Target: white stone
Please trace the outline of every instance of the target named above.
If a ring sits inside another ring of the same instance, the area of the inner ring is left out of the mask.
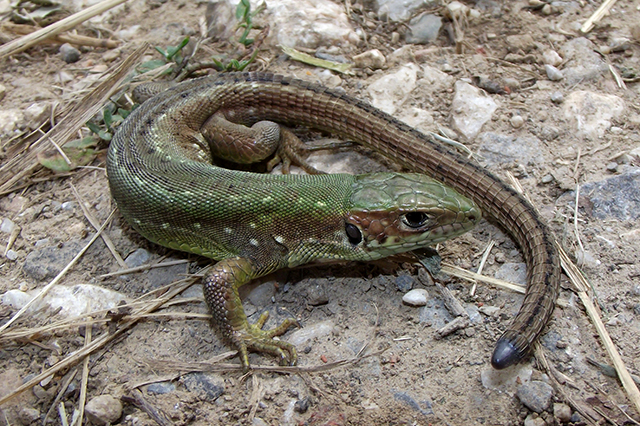
[[[416,86],[418,67],[414,64],[407,64],[394,73],[385,75],[369,85],[368,92],[372,99],[371,104],[388,113],[393,115],[399,106],[403,104],[406,99]]]
[[[403,303],[412,306],[426,306],[429,296],[427,290],[423,289],[413,289],[406,293],[402,298]]]
[[[546,64],[556,67],[561,64],[563,60],[561,56],[554,50],[548,49],[550,50],[546,50],[543,54],[543,63]]]
[[[11,234],[16,227],[15,223],[8,218],[4,218],[1,223],[0,226],[0,232],[8,234]]]
[[[584,136],[594,139],[601,138],[612,125],[612,121],[622,116],[625,109],[625,103],[620,97],[613,95],[605,95],[587,91],[575,91],[566,96],[563,106],[563,112],[565,117],[579,136]]]
[[[267,12],[271,14],[269,20],[272,24],[273,28],[272,32],[275,36],[278,44],[289,47],[316,48],[322,46],[357,44],[360,39],[354,31],[346,14],[343,6],[328,0],[273,0],[268,3]]]
[[[458,80],[455,84],[455,93],[452,105],[452,112],[453,124],[457,131],[469,140],[474,139],[478,134],[485,123],[490,120],[493,114],[498,107],[497,103],[484,92],[468,83]]]
[[[19,130],[19,128],[25,121],[23,112],[18,109],[8,109],[4,110],[0,110],[0,136],[11,136],[14,131]]]
[[[409,125],[425,133],[433,130],[434,119],[430,112],[426,110],[414,107],[411,107],[398,116],[399,119]]]
[[[301,345],[304,343],[315,338],[323,336],[330,334],[333,330],[334,326],[333,322],[328,321],[321,322],[306,326],[295,331],[288,337],[287,341],[295,346]]]
[[[357,67],[362,68],[379,69],[383,67],[386,63],[386,59],[384,55],[377,49],[373,49],[368,51],[367,51],[353,57],[353,60],[356,66]]]

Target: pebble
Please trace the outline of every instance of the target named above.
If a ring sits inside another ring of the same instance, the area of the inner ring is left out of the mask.
[[[609,162],[606,166],[606,170],[610,172],[616,172],[619,166],[617,162]]]
[[[23,271],[31,277],[39,281],[54,277],[71,261],[84,245],[81,240],[70,240],[61,247],[56,246],[52,247],[45,247],[31,251],[27,256],[23,265]]]
[[[526,263],[503,263],[495,274],[495,278],[511,282],[517,284],[526,285],[527,274],[526,267]]]
[[[572,414],[572,410],[567,404],[563,403],[553,403],[553,412],[555,417],[563,423],[567,423],[571,420]]]
[[[300,346],[306,342],[332,333],[334,326],[333,322],[329,321],[324,321],[316,323],[310,325],[306,324],[304,328],[297,329],[292,333],[287,340],[292,344],[296,346]]]
[[[403,66],[393,73],[387,74],[370,84],[366,90],[371,97],[371,104],[376,107],[390,114],[394,114],[399,106],[405,99],[407,95],[413,91],[416,86],[417,78],[418,66],[412,64],[408,64]]]
[[[554,91],[550,96],[551,101],[554,103],[559,104],[563,102],[564,101],[564,97],[562,92],[558,91]]]
[[[552,174],[547,174],[541,178],[541,182],[544,184],[548,184],[554,181],[555,180]]]
[[[40,411],[34,408],[26,407],[20,409],[18,414],[18,418],[23,425],[31,425],[40,423],[40,415],[41,417]]]
[[[562,63],[562,57],[554,50],[548,49],[550,50],[546,50],[543,54],[543,63],[546,64],[556,67]]]
[[[547,409],[550,405],[553,394],[553,388],[547,383],[539,381],[531,381],[530,383],[525,383],[517,389],[516,395],[524,405],[533,411],[539,413]]]
[[[267,306],[272,300],[276,293],[275,281],[270,281],[259,285],[251,290],[247,296],[247,300],[249,300],[253,305],[258,307]]]
[[[5,257],[9,260],[13,261],[17,260],[18,256],[18,253],[15,251],[11,249],[6,252]]]
[[[4,218],[1,223],[0,226],[0,232],[8,234],[11,234],[14,230],[16,228],[16,224],[8,218]]]
[[[403,303],[412,306],[425,306],[427,303],[429,295],[426,289],[413,289],[405,294],[402,298]]]
[[[524,120],[522,116],[518,115],[515,115],[511,117],[510,121],[511,125],[515,128],[519,128],[523,126],[524,122]]]
[[[409,291],[413,288],[414,282],[414,281],[413,277],[407,274],[402,274],[395,278],[395,283],[399,291],[405,293]]]
[[[485,160],[488,166],[504,164],[510,164],[517,162],[520,164],[538,164],[544,161],[544,155],[541,149],[542,142],[534,136],[519,136],[517,137],[504,135],[491,132],[483,132],[478,137],[480,144],[479,153]]]
[[[357,68],[369,68],[373,70],[380,69],[384,67],[386,63],[386,59],[384,55],[377,49],[373,49],[368,51],[367,51],[353,57],[353,60]]]
[[[535,414],[530,414],[525,418],[524,425],[525,426],[546,426],[547,424],[544,419],[534,415]]]
[[[327,290],[328,283],[327,280],[316,280],[307,290],[307,302],[312,306],[317,306],[326,304],[329,302],[329,298]]]
[[[81,55],[80,51],[68,43],[65,43],[60,46],[59,51],[60,55],[64,62],[69,63],[74,63],[79,60]]]
[[[559,81],[563,79],[564,77],[561,71],[559,70],[555,67],[551,65],[547,64],[545,64],[545,70],[548,78],[552,81]]]
[[[565,43],[561,48],[559,53],[567,63],[563,70],[563,74],[568,87],[581,82],[585,83],[589,81],[598,79],[609,72],[608,66],[597,51],[597,47],[585,37],[577,37]]]
[[[133,268],[141,266],[147,263],[150,259],[152,255],[150,252],[143,248],[139,248],[134,251],[127,256],[125,260],[125,264],[130,268]]]
[[[99,425],[104,425],[116,423],[117,420],[121,417],[123,408],[120,400],[108,394],[93,397],[85,406],[85,412],[89,420],[93,423]]]
[[[403,21],[408,19],[420,8],[424,7],[426,1],[422,0],[376,0],[378,1],[372,2],[374,7],[377,7],[377,13],[380,20],[385,21]]]

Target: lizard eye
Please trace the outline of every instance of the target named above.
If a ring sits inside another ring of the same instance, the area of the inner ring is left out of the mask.
[[[362,235],[358,227],[350,223],[346,223],[345,227],[345,231],[348,237],[351,244],[355,245],[359,244],[362,240]]]
[[[429,217],[426,213],[420,212],[409,212],[402,216],[403,223],[411,228],[419,228],[425,225],[429,221]]]

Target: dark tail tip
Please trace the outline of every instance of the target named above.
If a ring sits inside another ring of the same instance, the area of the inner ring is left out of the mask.
[[[519,362],[521,358],[520,352],[517,349],[509,340],[501,338],[497,343],[494,350],[491,361],[493,368],[500,370],[508,367]]]

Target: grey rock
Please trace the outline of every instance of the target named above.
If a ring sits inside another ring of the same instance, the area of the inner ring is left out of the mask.
[[[599,79],[603,75],[608,72],[608,67],[601,57],[596,51],[596,46],[590,41],[582,36],[569,41],[560,49],[560,54],[565,60],[565,65],[563,71],[564,76],[568,85],[573,85],[579,82]]]
[[[264,283],[251,290],[247,297],[248,300],[254,305],[260,307],[266,306],[271,303],[271,298],[275,295],[276,291],[275,285],[273,281],[268,282]]]
[[[606,166],[606,170],[612,172],[616,172],[619,166],[617,162],[609,162]]]
[[[519,387],[516,393],[517,396],[523,404],[533,411],[539,413],[549,408],[553,394],[553,389],[549,384],[539,381],[532,381],[527,383],[526,383]]]
[[[406,274],[402,274],[398,276],[397,276],[395,280],[396,287],[397,287],[399,291],[403,292],[407,292],[411,290],[413,288],[414,282],[414,278],[410,275]]]
[[[61,45],[59,51],[62,59],[67,63],[74,63],[79,60],[81,55],[80,51],[71,45],[66,43]]]
[[[485,132],[479,135],[480,145],[479,154],[484,158],[489,166],[504,164],[509,164],[516,162],[526,165],[531,164],[537,164],[544,161],[544,156],[540,147],[542,142],[534,136],[526,136],[516,137],[498,134],[491,132]]]
[[[439,16],[428,14],[412,19],[409,23],[409,28],[406,37],[406,42],[413,44],[426,44],[432,42],[437,39],[440,29],[442,26],[442,20]]]
[[[217,375],[206,373],[201,373],[191,373],[184,376],[182,380],[186,389],[190,392],[198,394],[198,396],[204,400],[215,400],[225,392],[224,381]]]
[[[533,415],[534,414],[530,414],[525,418],[524,425],[525,426],[546,426],[547,424],[544,419],[541,418]]]
[[[432,298],[428,300],[426,305],[420,310],[419,319],[421,323],[427,323],[438,329],[444,327],[444,325],[453,320],[453,318],[445,306],[442,300]]]
[[[334,329],[334,324],[330,321],[324,321],[312,324],[305,324],[305,327],[296,330],[290,334],[287,340],[292,344],[298,347],[307,342],[320,337],[330,334]]]
[[[61,247],[45,247],[40,249],[36,249],[29,253],[26,258],[23,267],[24,272],[31,277],[37,280],[42,280],[56,276],[73,258],[82,248],[84,244],[79,240],[70,240]]]
[[[613,218],[624,221],[629,220],[637,220],[640,216],[640,169],[634,168],[627,172],[601,181],[588,183],[582,186],[580,195],[588,197],[591,203],[591,208],[587,211],[594,217],[600,219],[608,219]]]
[[[147,276],[148,281],[153,288],[161,287],[183,278],[185,273],[187,272],[186,264],[180,264],[176,265],[150,269]],[[166,261],[179,260],[174,258],[168,258]]]
[[[5,257],[9,260],[13,261],[17,260],[18,256],[18,253],[15,251],[11,249],[6,252]]]
[[[89,420],[93,423],[99,425],[113,424],[121,417],[123,408],[120,400],[108,394],[93,397],[85,406],[85,411]]]
[[[565,117],[578,136],[585,136],[593,140],[603,137],[606,131],[611,128],[613,121],[619,119],[625,111],[625,103],[623,99],[614,95],[609,95],[586,91],[577,90],[571,93],[567,96],[562,108]]]
[[[149,261],[151,257],[151,253],[143,248],[139,248],[133,252],[128,255],[125,260],[125,264],[130,268],[135,268],[141,266],[145,264]]]

